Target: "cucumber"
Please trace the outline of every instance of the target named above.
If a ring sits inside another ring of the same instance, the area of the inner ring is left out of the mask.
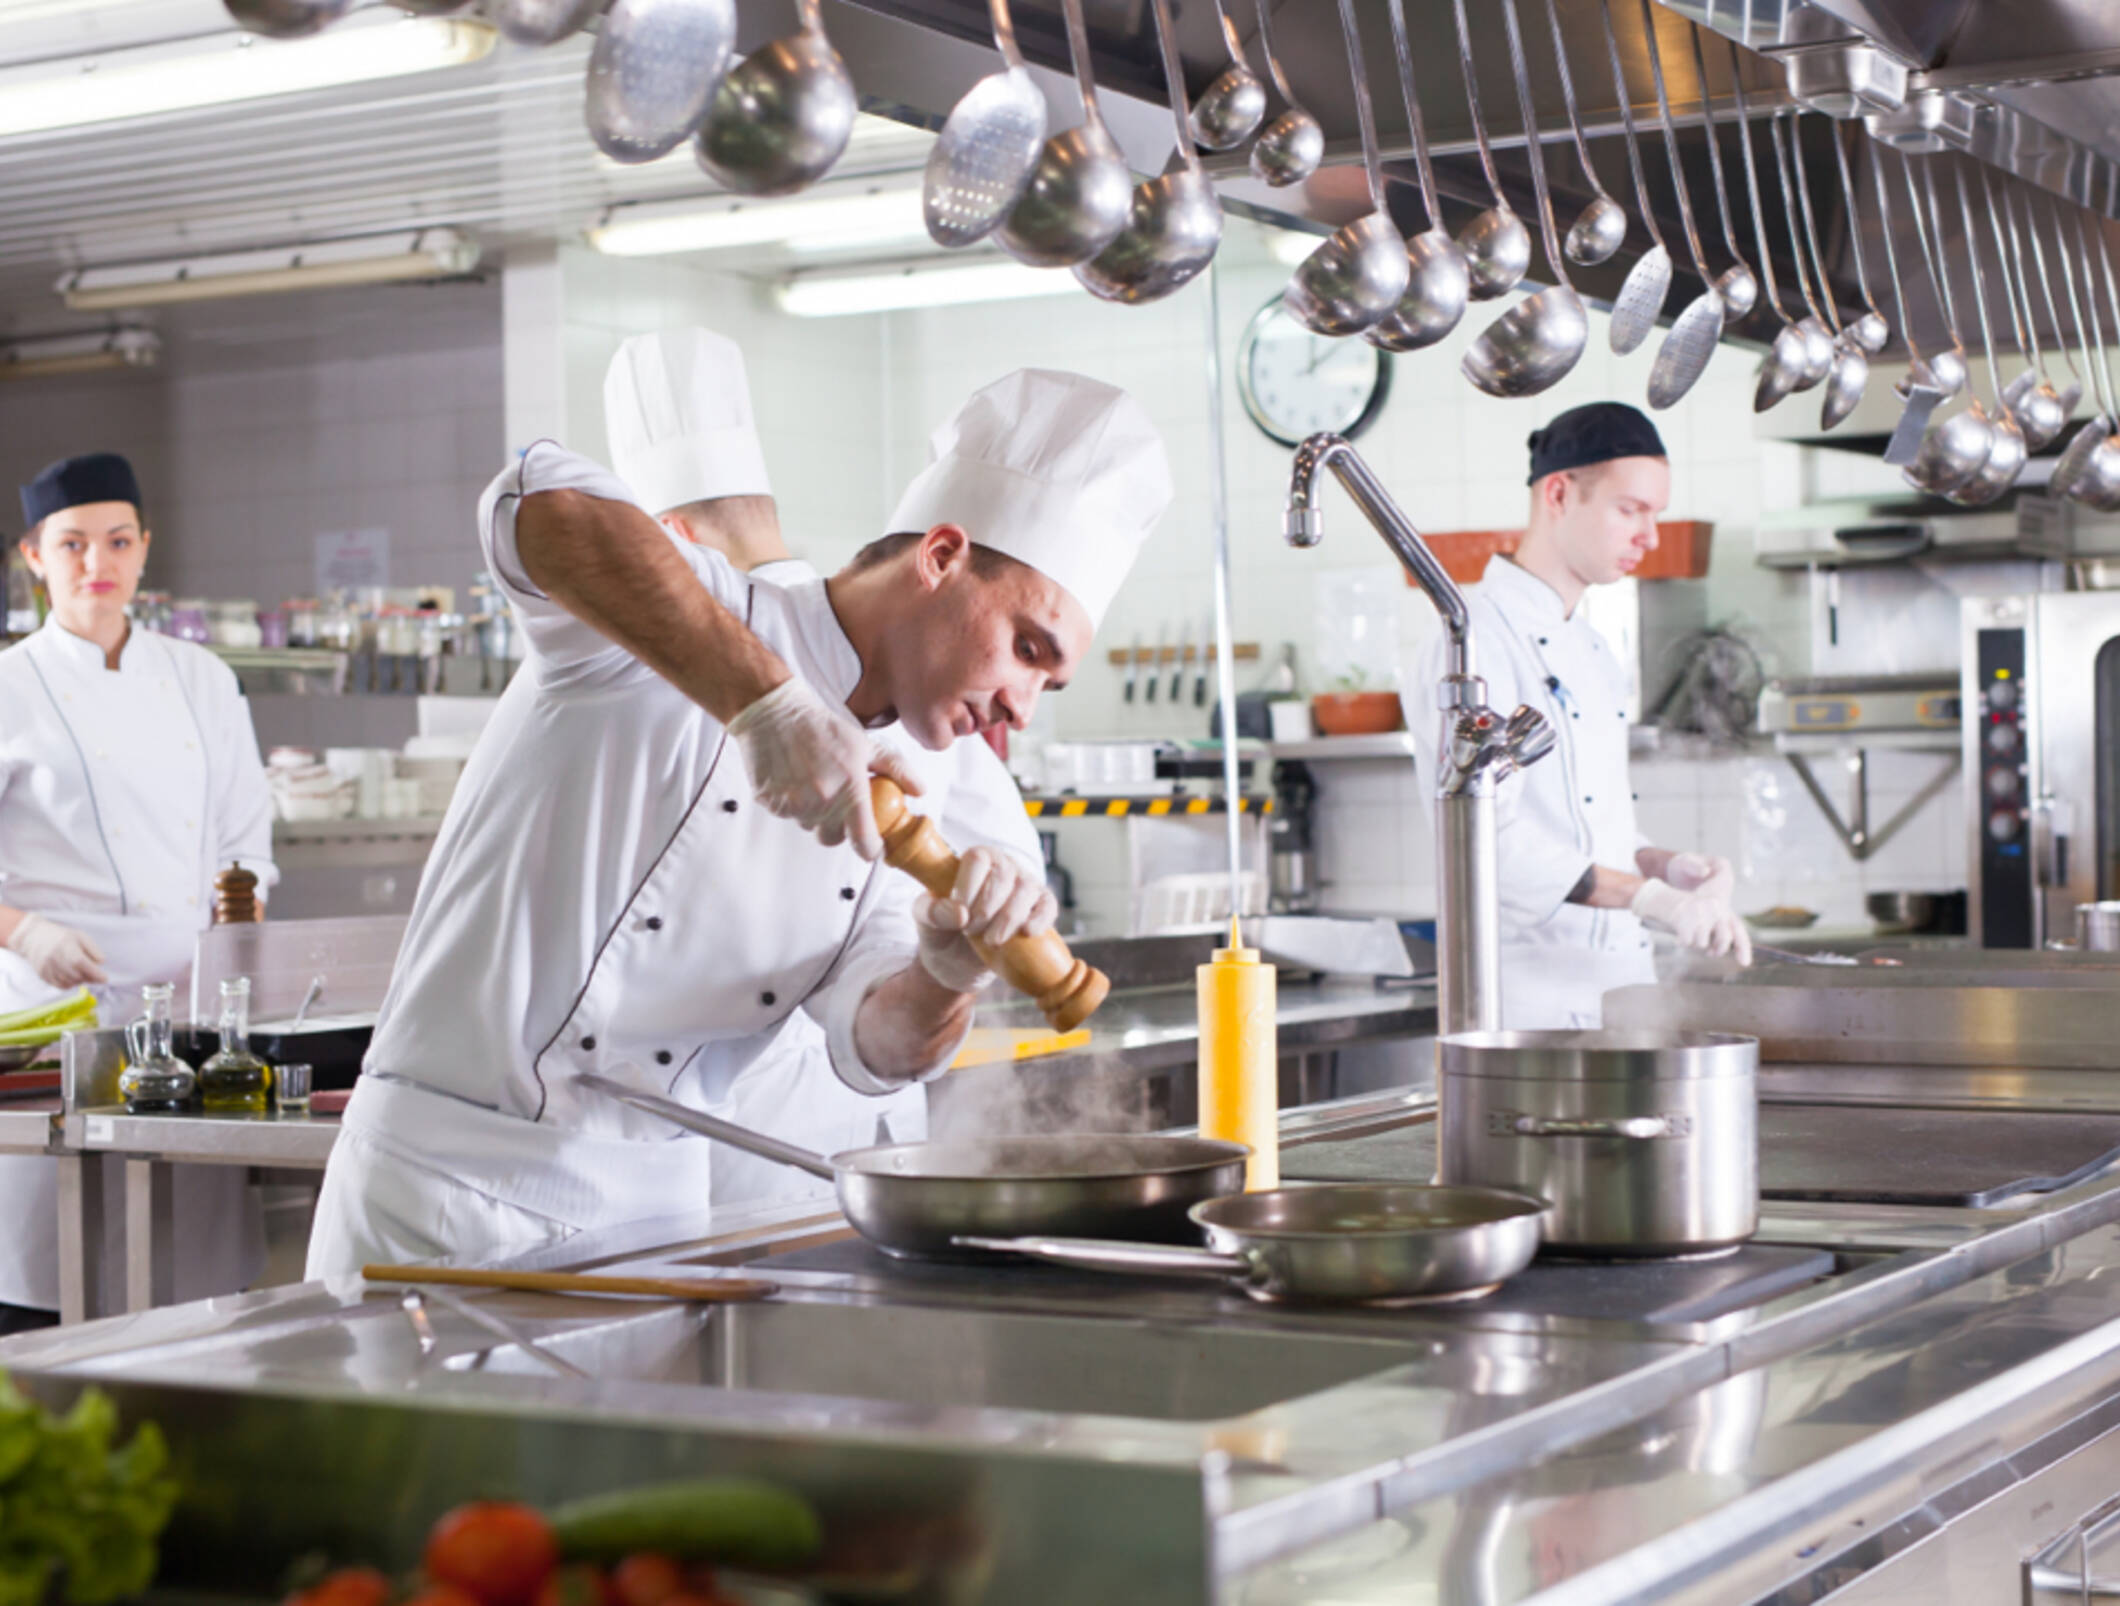
[[[821,1521],[808,1502],[785,1488],[751,1479],[723,1478],[652,1485],[574,1501],[547,1514],[563,1558],[612,1563],[636,1552],[653,1552],[679,1559],[768,1568],[797,1566],[812,1559],[822,1547]]]

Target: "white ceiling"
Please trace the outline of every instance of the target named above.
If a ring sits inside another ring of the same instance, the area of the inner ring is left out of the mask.
[[[583,127],[580,103],[590,38],[579,36],[542,50],[501,42],[483,62],[349,88],[0,140],[0,332],[19,334],[74,328],[98,321],[65,313],[52,284],[65,268],[381,231],[424,221],[470,228],[494,257],[513,241],[575,237],[612,202],[713,192],[685,150],[645,167],[623,168],[598,154]],[[230,29],[218,0],[0,0],[0,68]],[[848,175],[916,168],[932,136],[879,119],[868,119],[837,173]]]

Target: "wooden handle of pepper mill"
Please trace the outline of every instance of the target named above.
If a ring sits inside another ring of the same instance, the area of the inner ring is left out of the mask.
[[[972,946],[987,964],[1011,986],[1033,999],[1056,1031],[1071,1031],[1092,1015],[1108,995],[1111,983],[1105,974],[1075,957],[1058,933],[1049,930],[1039,935],[1019,935],[994,948],[972,938]],[[940,899],[951,896],[960,862],[931,819],[911,812],[899,786],[885,776],[871,777],[873,812],[885,846],[885,862],[912,875],[930,894]]]

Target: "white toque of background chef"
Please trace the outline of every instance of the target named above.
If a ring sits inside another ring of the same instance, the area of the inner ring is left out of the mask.
[[[53,463],[22,489],[25,558],[47,587],[52,611],[41,629],[0,654],[0,1012],[42,1004],[80,985],[98,986],[106,1027],[138,1014],[142,985],[187,978],[197,935],[211,923],[213,875],[237,863],[258,875],[261,898],[274,884],[270,797],[247,704],[229,667],[199,646],[133,628],[128,615],[152,541],[133,468],[122,456],[98,451]],[[175,1188],[175,1295],[186,1300],[239,1290],[263,1267],[263,1241],[256,1203],[239,1168],[182,1167]],[[4,1156],[0,1171],[0,1302],[29,1311],[57,1311],[56,1160]],[[105,1208],[118,1220],[114,1173]],[[0,1326],[33,1318],[0,1311]]]
[[[1629,774],[1625,668],[1579,605],[1587,589],[1627,577],[1657,545],[1656,521],[1670,500],[1670,470],[1664,446],[1651,420],[1624,403],[1595,403],[1567,411],[1530,437],[1531,509],[1515,558],[1496,556],[1468,595],[1478,671],[1488,682],[1488,704],[1504,710],[1526,703],[1544,714],[1559,735],[1556,749],[1507,785],[1498,812],[1504,1029],[1583,1028],[1601,1025],[1602,997],[1610,989],[1657,980],[1647,926],[1671,933],[1683,947],[1751,962],[1750,936],[1731,906],[1735,874],[1727,858],[1651,845],[1638,833]],[[1445,671],[1444,643],[1436,636],[1420,655],[1405,694],[1419,773],[1433,776],[1440,727],[1431,692]]]
[[[791,555],[780,522],[757,430],[742,353],[735,341],[703,328],[689,327],[628,338],[609,364],[604,385],[605,420],[614,470],[672,535],[716,549],[753,578],[783,586],[814,585],[821,579],[814,566]],[[775,1051],[747,1068],[716,1112],[749,1127],[829,1154],[879,1141],[918,1141],[926,1132],[925,1092],[916,1085],[887,1096],[856,1093],[832,1071],[823,1031],[800,1010],[787,1018]],[[924,787],[916,806],[936,817],[946,839],[961,854],[976,848],[1013,854],[1044,881],[1037,839],[1014,780],[983,735],[966,736],[933,753],[894,728],[871,733],[896,750]],[[719,1203],[798,1196],[831,1189],[829,1182],[725,1148],[713,1159],[712,1198]],[[1042,905],[1035,913],[1042,924],[1053,914]]]
[[[351,1274],[363,1261],[445,1255],[478,1260],[533,1249],[587,1229],[696,1210],[710,1194],[710,1147],[583,1085],[584,1071],[711,1109],[777,1048],[788,1016],[799,1007],[821,1028],[831,1070],[854,1091],[877,1095],[941,1073],[962,1043],[985,972],[962,932],[1001,940],[1051,917],[1039,872],[1010,853],[975,851],[952,899],[920,905],[912,879],[879,865],[865,790],[872,765],[920,781],[867,734],[894,724],[934,751],[995,722],[1017,726],[1084,661],[1096,624],[1172,494],[1163,444],[1138,402],[1078,375],[1024,369],[981,389],[933,435],[932,454],[883,535],[828,580],[773,586],[744,575],[719,552],[668,533],[611,472],[547,442],[533,447],[490,486],[478,510],[484,554],[522,629],[527,657],[473,753],[430,858],[372,1045],[328,1169],[310,1248],[311,1276]]]

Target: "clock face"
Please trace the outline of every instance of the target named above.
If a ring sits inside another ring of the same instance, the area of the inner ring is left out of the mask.
[[[1263,432],[1281,444],[1293,446],[1312,433],[1329,430],[1353,438],[1369,425],[1381,409],[1389,387],[1389,355],[1362,341],[1318,335],[1296,321],[1277,298],[1255,314],[1243,337],[1237,363],[1240,392],[1248,414]]]

